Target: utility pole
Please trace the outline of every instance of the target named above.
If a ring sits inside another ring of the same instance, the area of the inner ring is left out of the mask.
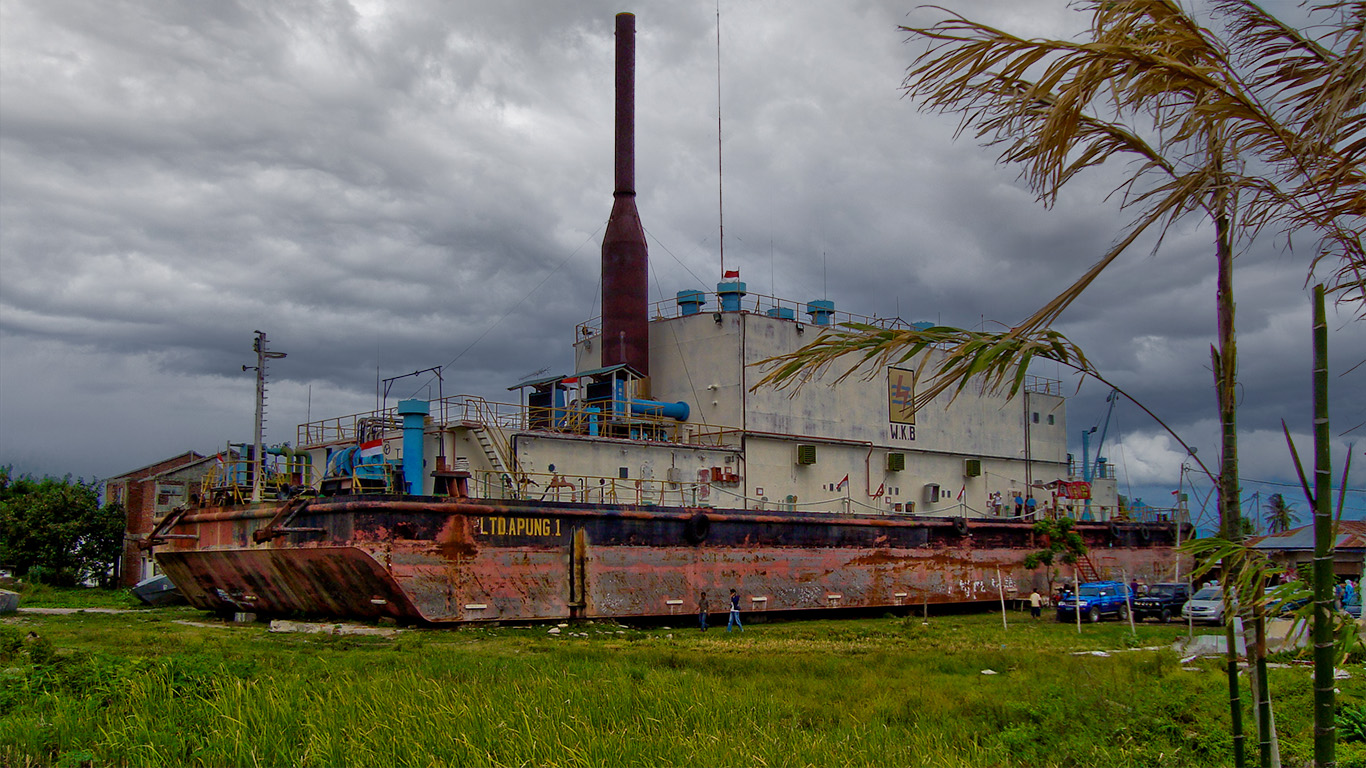
[[[268,340],[265,332],[256,330],[253,345],[254,350],[257,354],[257,366],[242,365],[242,371],[254,370],[256,375],[255,423],[254,434],[254,452],[252,462],[253,485],[252,492],[252,504],[259,504],[262,499],[262,479],[264,466],[263,455],[264,451],[263,438],[267,360],[286,358],[286,353],[267,351]]]

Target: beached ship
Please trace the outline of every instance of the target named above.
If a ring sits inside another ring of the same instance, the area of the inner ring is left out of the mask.
[[[827,299],[794,302],[752,294],[736,274],[726,274],[713,294],[690,289],[652,307],[648,302],[645,237],[634,200],[634,16],[618,16],[616,191],[603,246],[602,318],[574,329],[574,371],[515,384],[507,404],[469,396],[403,401],[367,413],[303,424],[293,445],[225,452],[216,471],[147,537],[159,565],[195,607],[218,611],[446,622],[661,616],[695,612],[699,592],[738,590],[745,611],[781,612],[995,601],[1046,588],[1049,571],[1025,569],[1024,556],[1042,547],[1034,519],[1070,515],[1090,549],[1078,576],[1169,580],[1175,543],[1191,530],[1161,513],[1138,519],[1120,513],[1111,472],[1080,481],[1067,454],[1065,404],[1058,382],[1034,378],[1017,399],[976,392],[915,408],[913,371],[892,366],[835,382],[839,371],[815,373],[795,392],[753,387],[762,360],[795,350],[833,324],[850,320],[892,326],[902,321],[846,315]]]

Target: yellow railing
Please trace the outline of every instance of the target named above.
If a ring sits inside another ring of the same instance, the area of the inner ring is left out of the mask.
[[[217,504],[242,504],[251,499],[253,484],[253,461],[246,459],[232,459],[217,462],[207,471],[200,482],[200,499],[208,503]],[[279,498],[285,487],[316,486],[318,470],[302,456],[290,457],[274,457],[263,470],[263,491],[269,498]]]
[[[584,475],[563,475],[556,473],[522,473],[518,479],[508,474],[481,470],[473,472],[473,483],[470,494],[479,498],[497,498],[521,500],[615,504],[701,506],[711,505],[716,495],[709,484],[649,479],[629,479]]]
[[[738,446],[740,431],[732,428],[682,423],[664,416],[605,413],[597,406],[568,405],[556,407],[532,407],[486,400],[482,397],[459,395],[431,401],[431,423],[440,426],[474,424],[506,430],[540,430],[568,434],[626,438],[650,441],[714,446]],[[299,425],[297,437],[298,446],[312,448],[356,441],[363,422],[396,424],[394,409],[387,410],[355,414]]]

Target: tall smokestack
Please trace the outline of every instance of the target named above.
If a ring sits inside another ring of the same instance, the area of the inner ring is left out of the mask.
[[[648,261],[646,241],[635,202],[634,151],[635,16],[629,12],[616,15],[616,57],[615,178],[614,203],[603,240],[602,253],[602,314],[603,320],[602,363],[604,367],[624,362],[644,375],[649,373],[648,344]]]

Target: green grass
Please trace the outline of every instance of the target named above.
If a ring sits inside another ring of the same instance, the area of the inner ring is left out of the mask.
[[[1168,644],[1186,628],[1142,625],[1134,638],[1125,624],[1074,627],[1012,613],[1010,630],[1002,630],[999,614],[918,619],[827,620],[751,625],[743,635],[675,628],[638,630],[597,623],[569,628],[589,637],[549,637],[544,627],[406,631],[394,639],[269,633],[264,625],[219,625],[192,611],[163,609],[127,614],[21,615],[1,622],[0,669],[0,765],[642,765],[1221,766],[1229,763],[1225,682],[1216,659],[1197,663],[1198,672],[1184,671],[1171,651],[1128,651],[1103,658],[1071,652]],[[1287,766],[1308,758],[1312,731],[1308,667],[1272,671],[1271,684]],[[1354,678],[1341,682],[1342,701],[1360,703],[1366,693],[1358,664]],[[1362,742],[1339,744],[1340,765],[1366,765]]]
[[[18,582],[7,580],[0,587],[20,594],[21,607],[51,607],[85,609],[94,608],[125,609],[129,610],[146,608],[145,605],[125,589],[77,588],[60,588],[36,582]]]

